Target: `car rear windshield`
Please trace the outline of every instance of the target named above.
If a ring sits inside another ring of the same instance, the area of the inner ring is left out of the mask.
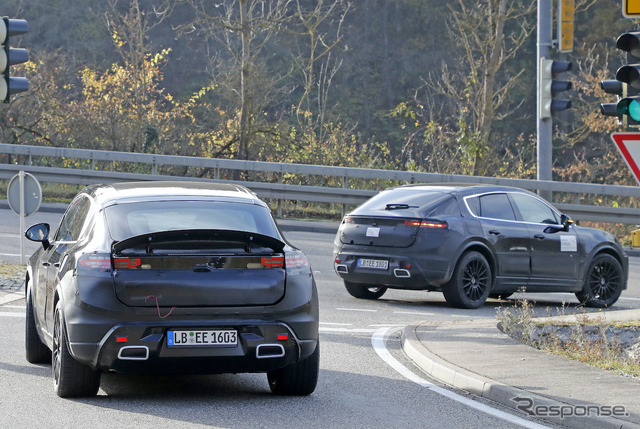
[[[114,240],[119,241],[130,237],[154,232],[189,229],[215,229],[253,232],[277,238],[279,237],[275,224],[269,212],[265,207],[253,204],[243,203],[196,201],[155,201],[147,202],[126,203],[110,206],[105,209],[106,219],[111,236]]]
[[[410,188],[401,188],[383,192],[378,194],[359,207],[363,210],[375,210],[400,211],[403,209],[413,209],[437,206],[446,200],[451,199],[450,195],[441,191],[433,190],[422,190],[408,187]]]

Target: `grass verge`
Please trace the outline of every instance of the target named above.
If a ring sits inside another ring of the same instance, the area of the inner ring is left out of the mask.
[[[603,317],[588,317],[586,312],[575,315],[575,322],[547,322],[537,319],[532,303],[526,300],[516,301],[514,306],[498,308],[499,328],[505,333],[520,342],[544,351],[564,356],[600,368],[629,376],[640,377],[640,321],[616,322],[606,322]]]

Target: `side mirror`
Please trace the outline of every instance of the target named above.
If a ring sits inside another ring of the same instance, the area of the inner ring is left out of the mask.
[[[29,227],[25,233],[25,236],[28,240],[41,243],[45,249],[49,247],[49,241],[48,239],[50,231],[50,225],[47,223],[41,223]]]
[[[565,214],[562,214],[561,217],[561,223],[564,228],[565,231],[568,231],[570,226],[574,225],[575,223],[570,217]]]

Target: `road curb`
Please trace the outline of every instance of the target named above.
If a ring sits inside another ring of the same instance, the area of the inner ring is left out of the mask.
[[[519,403],[513,399],[518,398],[526,398],[532,401],[536,409],[557,410],[576,405],[561,402],[512,386],[496,381],[456,366],[441,358],[426,347],[419,339],[416,332],[420,325],[439,325],[441,322],[426,322],[420,324],[410,325],[404,328],[402,338],[402,348],[406,355],[419,367],[428,374],[439,381],[451,386],[514,409],[518,409]],[[568,416],[563,418],[557,417],[545,417],[544,420],[559,424],[570,428],[581,429],[588,427],[592,429],[616,429],[638,427],[631,422],[611,417],[589,416]]]

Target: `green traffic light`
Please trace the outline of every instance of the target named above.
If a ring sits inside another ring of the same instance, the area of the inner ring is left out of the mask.
[[[628,109],[628,113],[631,118],[636,121],[640,121],[640,104],[637,100],[633,99],[629,104]]]
[[[632,119],[636,121],[640,121],[640,97],[633,97],[631,98],[624,98],[617,103],[616,107],[616,111],[618,115],[628,115]]]

